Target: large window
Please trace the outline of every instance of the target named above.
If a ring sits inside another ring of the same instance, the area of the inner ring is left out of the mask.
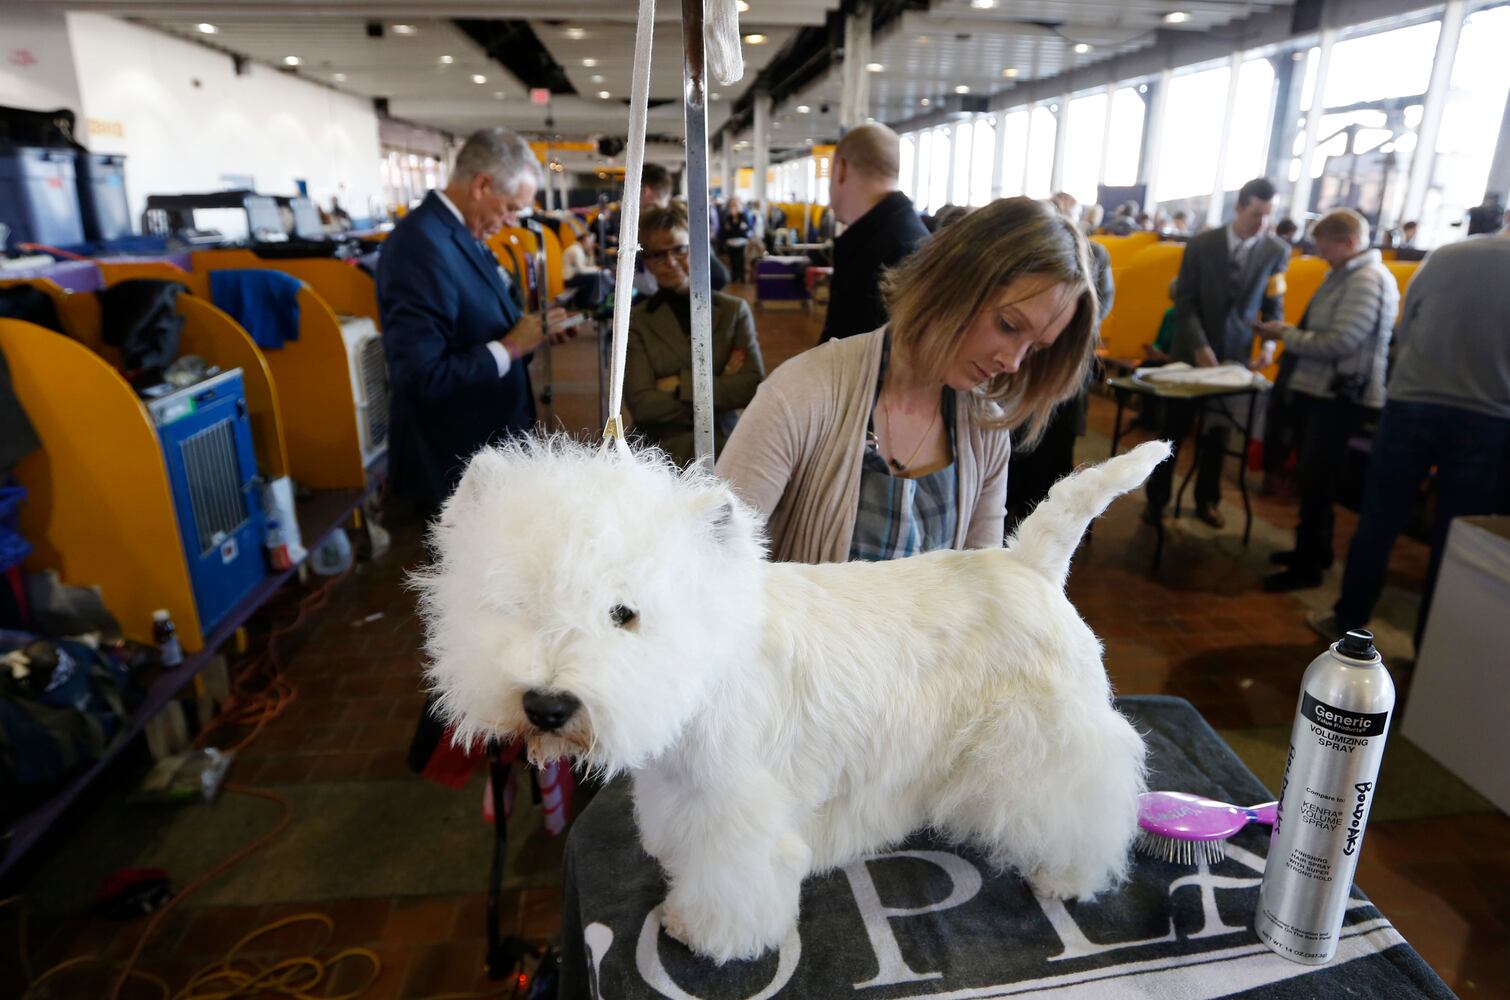
[[[1069,106],[1064,153],[1064,162],[1061,169],[1061,187],[1083,204],[1095,203],[1100,175],[1103,139],[1109,102],[1105,93],[1101,92],[1071,100]]]
[[[1057,123],[1056,106],[1038,105],[1031,112],[1027,159],[1024,177],[1023,193],[1033,198],[1046,198],[1052,193],[1051,188]]]
[[[899,188],[909,199],[916,200],[916,194],[913,184],[915,160],[915,143],[914,138],[911,134],[900,136],[899,147]]]
[[[1510,6],[1501,6],[1474,13],[1465,20],[1453,67],[1450,95],[1444,111],[1438,136],[1432,182],[1427,195],[1418,241],[1430,247],[1456,238],[1464,231],[1451,225],[1463,218],[1464,211],[1480,202],[1485,193],[1510,84],[1510,62],[1504,41],[1510,37]]]
[[[931,160],[929,168],[928,198],[925,210],[929,212],[935,212],[942,208],[948,201],[949,171],[951,159],[951,141],[950,130],[946,125],[933,129],[930,154]]]
[[[948,196],[948,202],[962,206],[969,203],[970,175],[973,162],[972,155],[974,135],[973,122],[966,121],[956,125],[953,131],[953,180]]]
[[[1142,95],[1133,87],[1123,87],[1114,94],[1111,105],[1111,120],[1105,159],[1105,184],[1112,186],[1130,186],[1138,182],[1138,170],[1146,108]]]
[[[1363,102],[1378,101],[1385,98],[1424,94],[1428,89],[1440,21],[1426,23],[1340,41],[1333,46],[1323,94],[1325,108],[1336,108]]]
[[[919,211],[927,211],[927,204],[930,179],[929,175],[933,157],[932,151],[933,135],[932,131],[925,131],[918,134],[917,139],[916,189],[913,199],[915,206]]]
[[[992,200],[992,179],[998,147],[995,120],[991,117],[982,117],[974,122],[974,135],[972,146],[969,195],[967,202],[970,206],[984,206]]]
[[[1275,75],[1268,58],[1253,58],[1242,63],[1239,74],[1222,184],[1224,191],[1236,191],[1249,180],[1265,174],[1275,91]]]
[[[1166,104],[1164,133],[1158,150],[1159,168],[1153,201],[1165,202],[1211,194],[1214,188],[1220,141],[1220,123],[1224,117],[1230,67],[1223,66],[1172,77]]]
[[[1021,195],[1024,190],[1028,132],[1029,111],[1024,108],[1007,113],[1002,120],[1001,155],[1003,159],[1001,196],[1008,197]]]

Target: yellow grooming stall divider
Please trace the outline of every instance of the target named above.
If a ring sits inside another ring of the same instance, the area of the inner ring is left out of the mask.
[[[1102,354],[1110,358],[1142,362],[1144,355],[1143,349],[1155,340],[1165,312],[1173,304],[1167,289],[1178,274],[1184,251],[1183,243],[1155,242],[1145,246],[1121,267],[1113,270],[1115,290],[1112,309],[1101,328]]]
[[[299,292],[299,337],[276,350],[260,350],[276,388],[277,402],[282,415],[289,474],[300,484],[313,490],[365,488],[366,477],[349,361],[339,318],[322,297],[306,287]]]
[[[186,319],[180,338],[180,353],[197,355],[224,370],[240,368],[259,471],[270,480],[290,474],[284,427],[277,387],[265,355],[238,323],[206,300],[193,295],[180,295],[177,311]]]
[[[318,294],[335,313],[369,318],[381,328],[374,281],[369,275],[354,266],[332,258],[301,258],[279,259],[264,258],[247,249],[196,250],[191,257],[195,274],[201,276],[204,283],[204,291],[196,293],[208,298],[208,275],[212,270],[256,268],[276,270],[301,280]]]
[[[0,346],[9,364],[14,389],[43,443],[43,448],[19,461],[14,475],[29,494],[20,511],[20,531],[36,548],[26,563],[27,570],[55,569],[65,583],[99,587],[104,601],[130,639],[152,644],[152,611],[167,607],[174,618],[183,647],[192,653],[203,646],[203,635],[177,523],[173,498],[157,431],[135,392],[104,359],[80,343],[33,324],[0,319]]]
[[[1325,260],[1319,257],[1308,256],[1292,257],[1285,275],[1284,321],[1293,325],[1298,324],[1312,298],[1322,283],[1329,268]]]
[[[126,280],[144,279],[180,282],[194,294],[205,298],[209,295],[207,278],[204,274],[188,272],[167,261],[138,261],[115,263],[107,259],[100,259],[95,261],[107,288]]]

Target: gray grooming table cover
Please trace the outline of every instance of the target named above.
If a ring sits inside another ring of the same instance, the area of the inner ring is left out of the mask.
[[[797,937],[778,953],[717,968],[659,931],[655,909],[666,892],[661,869],[639,846],[627,780],[600,791],[570,832],[564,871],[562,1000],[765,1000],[769,998],[978,1000],[1010,996],[1179,1000],[1213,997],[1453,997],[1451,991],[1355,886],[1337,957],[1320,969],[1295,964],[1268,951],[1251,929],[1270,830],[1252,824],[1230,842],[1229,858],[1212,867],[1176,865],[1139,856],[1129,884],[1088,904],[1039,902],[1018,876],[993,872],[975,852],[917,833],[899,848],[805,882]],[[1151,788],[1187,791],[1246,806],[1272,797],[1187,701],[1159,695],[1119,698],[1118,707],[1148,736]]]

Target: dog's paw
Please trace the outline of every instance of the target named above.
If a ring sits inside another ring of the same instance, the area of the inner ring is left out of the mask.
[[[1039,870],[1028,874],[1027,879],[1032,890],[1038,898],[1048,900],[1064,900],[1090,898],[1099,887],[1081,873],[1075,872],[1048,872]]]
[[[667,935],[694,951],[698,950],[694,944],[688,923],[679,912],[668,902],[663,902],[660,908],[660,918],[661,926]]]

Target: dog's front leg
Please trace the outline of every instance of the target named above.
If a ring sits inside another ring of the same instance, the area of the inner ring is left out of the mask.
[[[645,848],[666,867],[671,887],[662,906],[662,922],[667,932],[697,953],[718,962],[752,958],[780,945],[797,923],[800,885],[809,868],[811,853],[793,821],[794,810],[789,794],[769,773],[731,775],[713,787],[694,788],[657,777],[636,775],[636,806]]]

